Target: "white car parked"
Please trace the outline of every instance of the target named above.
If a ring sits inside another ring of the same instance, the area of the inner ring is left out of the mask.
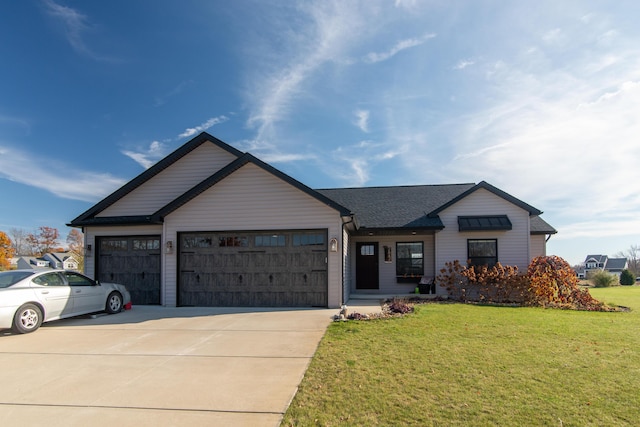
[[[0,329],[6,329],[10,328],[16,333],[28,333],[37,330],[43,322],[103,311],[113,314],[131,306],[131,297],[125,286],[118,284],[97,282],[79,273],[70,271],[50,270],[16,270],[0,272]]]

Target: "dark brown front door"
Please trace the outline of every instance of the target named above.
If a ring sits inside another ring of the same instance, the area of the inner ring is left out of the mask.
[[[379,289],[378,255],[378,242],[356,242],[356,289]]]

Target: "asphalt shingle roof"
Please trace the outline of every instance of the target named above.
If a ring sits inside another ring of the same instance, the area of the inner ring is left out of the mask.
[[[541,218],[538,216],[530,216],[530,234],[556,234],[557,230]]]
[[[442,228],[442,223],[438,217],[427,217],[428,214],[468,190],[474,187],[474,183],[464,184],[379,187],[321,189],[316,191],[351,210],[355,215],[360,227],[371,228],[398,228],[413,227]]]

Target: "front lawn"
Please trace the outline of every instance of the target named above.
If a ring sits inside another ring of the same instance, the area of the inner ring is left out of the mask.
[[[590,289],[593,296],[608,303],[631,307],[632,312],[589,312],[534,308],[514,308],[445,303],[418,305],[415,314],[396,319],[334,323],[330,325],[283,421],[282,426],[381,426],[402,425],[439,426],[462,425],[531,425],[572,426],[635,425],[640,411],[640,286]]]

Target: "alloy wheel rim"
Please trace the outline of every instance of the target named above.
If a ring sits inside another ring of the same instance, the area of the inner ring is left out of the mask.
[[[23,326],[28,329],[35,327],[38,321],[38,317],[37,313],[33,310],[32,309],[28,309],[28,310],[23,311],[20,321]]]

